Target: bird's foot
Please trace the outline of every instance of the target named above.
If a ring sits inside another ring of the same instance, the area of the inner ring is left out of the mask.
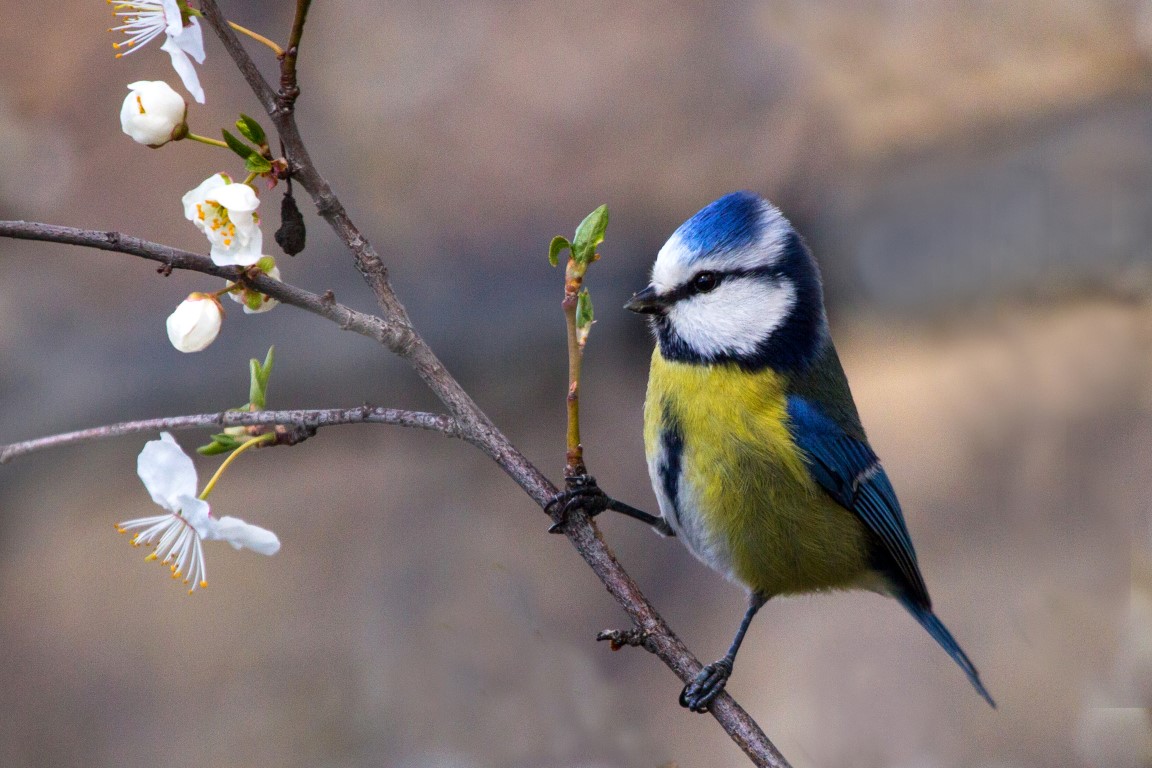
[[[545,512],[551,516],[560,518],[548,529],[548,533],[562,533],[571,513],[577,509],[581,509],[590,517],[594,517],[609,508],[612,501],[599,487],[593,477],[585,474],[566,478],[567,489],[555,495],[545,507]]]
[[[708,711],[711,704],[724,690],[733,668],[732,663],[727,659],[722,659],[704,667],[692,682],[685,686],[679,698],[679,703],[694,712],[701,713]]]

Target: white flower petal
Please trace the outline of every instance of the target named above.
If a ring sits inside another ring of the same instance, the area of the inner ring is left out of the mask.
[[[160,48],[170,55],[172,65],[185,87],[198,103],[205,104],[204,92],[199,82],[197,74],[187,52],[170,36]]]
[[[193,490],[193,494],[183,494],[177,500],[182,518],[203,538],[210,538],[208,534],[213,523],[210,513],[210,506],[208,502],[195,496]]]
[[[216,520],[210,520],[208,532],[204,539],[226,541],[237,549],[246,548],[258,553],[266,555],[275,554],[280,548],[280,542],[277,536],[269,530],[248,523],[238,518],[226,516]]]
[[[185,218],[196,224],[198,228],[204,229],[204,218],[201,214],[199,208],[213,192],[217,188],[228,184],[230,180],[225,174],[216,173],[206,179],[193,189],[183,195],[182,200]]]
[[[260,201],[253,188],[247,184],[239,183],[231,183],[214,190],[213,197],[219,205],[229,210],[230,213],[250,213],[256,210]]]
[[[215,298],[202,294],[192,294],[166,319],[166,329],[170,341],[177,350],[186,353],[202,351],[213,342],[221,330],[223,310]]]
[[[163,432],[160,439],[147,442],[138,457],[137,470],[139,476],[155,503],[171,512],[179,512],[181,497],[196,496],[197,474],[193,461],[180,447],[170,433]]]
[[[198,18],[194,16],[189,19],[188,25],[181,27],[179,32],[170,34],[170,36],[180,48],[198,63],[203,64],[206,57],[203,40],[203,35]]]
[[[166,25],[165,30],[166,34],[170,36],[175,36],[183,29],[183,20],[177,0],[160,0],[160,12]]]

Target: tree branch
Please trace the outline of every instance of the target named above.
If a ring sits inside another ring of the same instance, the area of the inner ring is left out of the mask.
[[[16,458],[39,451],[80,443],[145,432],[173,431],[207,427],[264,426],[282,425],[295,427],[310,434],[322,427],[363,423],[395,425],[439,432],[448,437],[463,438],[459,425],[447,415],[365,406],[348,409],[290,410],[268,411],[230,411],[130,421],[49,436],[0,446],[0,464],[4,464]]]
[[[283,303],[303,309],[332,321],[342,328],[372,338],[392,350],[402,336],[396,328],[377,316],[357,311],[336,302],[331,293],[319,295],[263,275],[252,278],[247,276],[243,268],[217,266],[208,258],[198,254],[113,231],[87,230],[36,222],[0,221],[0,237],[76,245],[133,255],[164,264],[164,272],[176,269],[194,271],[233,281],[242,279],[257,290]]]
[[[332,189],[312,163],[291,110],[280,109],[277,95],[264,79],[219,10],[216,0],[200,0],[200,8],[207,23],[216,33],[274,123],[283,141],[292,176],[311,194],[320,216],[326,220],[352,254],[356,266],[376,297],[385,322],[396,331],[396,343],[389,348],[406,360],[444,404],[472,442],[489,455],[542,508],[558,492],[555,486],[513,446],[464,391],[414,329],[405,310],[389,284],[386,267],[369,241],[356,227]],[[650,635],[657,654],[685,683],[694,678],[702,666],[664,621],[616,559],[590,520],[583,513],[569,516],[563,532],[640,630]],[[788,768],[788,763],[755,722],[726,692],[712,704],[711,713],[757,766]]]

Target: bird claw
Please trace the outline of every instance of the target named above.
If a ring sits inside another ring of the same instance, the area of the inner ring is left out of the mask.
[[[571,513],[577,509],[582,509],[590,518],[598,515],[610,507],[611,500],[597,484],[594,478],[588,474],[566,478],[567,489],[556,494],[545,506],[545,512],[560,519],[547,529],[549,533],[562,533]],[[554,512],[558,506],[558,511]]]
[[[711,704],[725,689],[727,681],[732,673],[732,663],[725,658],[704,667],[692,682],[685,686],[679,698],[680,705],[694,712],[701,713],[708,711]]]

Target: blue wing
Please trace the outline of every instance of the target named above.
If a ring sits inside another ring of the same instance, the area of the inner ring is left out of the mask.
[[[964,671],[979,694],[995,709],[995,704],[979,677],[977,670],[947,629],[934,614],[918,565],[916,555],[893,488],[877,457],[865,441],[852,437],[810,400],[795,395],[788,398],[788,410],[792,425],[793,439],[806,456],[810,472],[820,486],[840,504],[857,515],[878,538],[896,569],[891,575],[897,579],[895,596]]]
[[[900,578],[909,598],[926,608],[931,606],[913,546],[895,492],[878,458],[867,443],[852,437],[810,400],[794,395],[788,398],[788,411],[792,424],[792,438],[807,457],[810,471],[817,483],[841,505],[858,516],[877,537],[896,568],[895,577]]]

